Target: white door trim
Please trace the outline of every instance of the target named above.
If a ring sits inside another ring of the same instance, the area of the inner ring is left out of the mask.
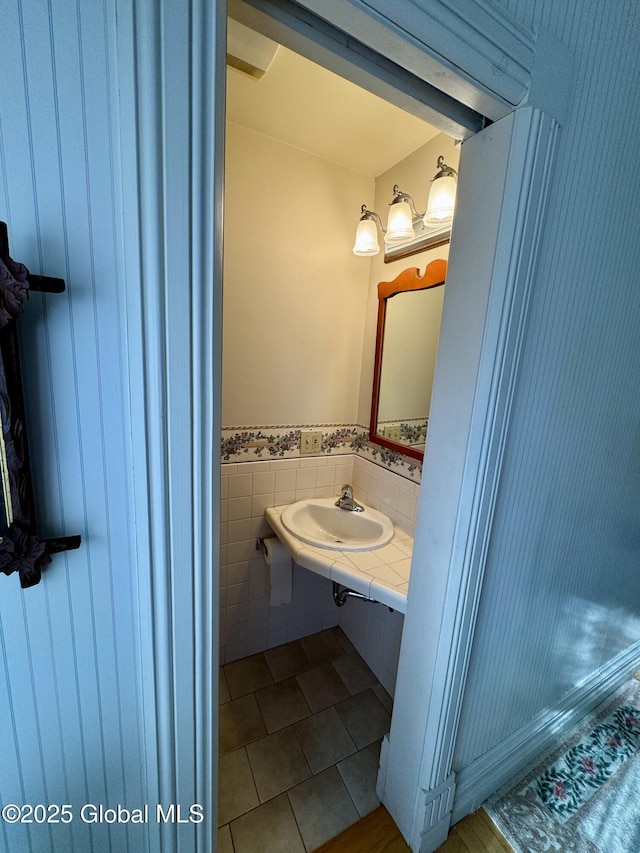
[[[451,97],[435,86],[370,48],[355,36],[347,36],[330,22],[288,0],[229,0],[228,12],[230,17],[254,29],[321,66],[409,112],[456,139],[464,139],[485,127],[486,117]]]
[[[504,12],[483,0],[392,0],[295,0],[301,5],[409,71],[416,76],[429,82],[459,101],[493,120],[505,115],[526,96],[534,60],[535,46],[534,34],[521,26]]]
[[[382,799],[415,851],[429,853],[446,839],[455,797],[452,761],[484,571],[485,561],[526,320],[558,132],[558,124],[539,110],[524,106],[463,144],[460,171],[467,179],[461,186],[449,262],[447,285],[422,482],[410,586],[390,738],[386,748]]]
[[[127,351],[130,365],[136,550],[141,580],[138,591],[145,752],[150,851],[212,851],[216,845],[218,634],[219,477],[221,356],[222,184],[224,168],[224,86],[216,83],[225,79],[226,8],[208,0],[162,0],[143,4],[122,0],[118,17],[118,83],[120,108],[124,262],[126,271]],[[155,804],[180,806],[182,823],[155,821]],[[189,807],[200,804],[205,819],[190,821]]]

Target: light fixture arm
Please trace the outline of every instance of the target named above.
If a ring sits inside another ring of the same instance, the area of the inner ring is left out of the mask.
[[[452,167],[448,166],[444,161],[443,155],[439,155],[437,162],[437,167],[440,171],[431,179],[431,182],[443,177],[454,177],[457,181],[458,174],[456,170]]]
[[[393,188],[394,197],[390,205],[403,202],[408,203],[410,207],[413,218],[421,218],[425,214],[417,212],[414,200],[411,195],[400,190],[399,186],[396,184]]]
[[[361,212],[360,221],[365,220],[374,220],[377,224],[383,234],[387,232],[383,225],[380,216],[374,211],[368,209],[364,203],[361,207]]]

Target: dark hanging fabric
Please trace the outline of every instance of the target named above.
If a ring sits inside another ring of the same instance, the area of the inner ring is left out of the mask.
[[[23,264],[16,262],[7,255],[0,259],[0,328],[4,327],[8,322],[16,318],[22,311],[23,303],[28,297],[29,286],[28,282],[29,272]]]
[[[21,312],[30,290],[57,293],[63,292],[65,288],[64,280],[30,274],[26,267],[10,258],[7,224],[0,221],[0,572],[7,574],[18,572],[22,588],[27,588],[40,582],[42,568],[51,562],[51,554],[80,547],[80,536],[69,536],[43,540],[37,535],[28,451],[17,330],[14,321]]]

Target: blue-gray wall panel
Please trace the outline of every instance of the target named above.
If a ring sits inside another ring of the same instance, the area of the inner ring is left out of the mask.
[[[640,575],[637,568],[640,543],[640,382],[640,289],[638,285],[639,180],[635,149],[640,127],[637,53],[640,42],[640,10],[635,3],[602,4],[594,1],[578,4],[521,2],[503,4],[525,26],[546,26],[567,43],[576,56],[576,82],[571,112],[562,131],[549,215],[533,293],[518,386],[493,527],[454,764],[459,771],[539,715],[562,707],[563,697],[640,640]]]
[[[8,222],[13,256],[36,272],[65,278],[68,290],[62,295],[33,294],[20,321],[30,445],[41,531],[46,535],[81,533],[81,549],[54,557],[39,586],[21,592],[17,577],[0,577],[0,711],[5,722],[0,771],[1,802],[72,803],[76,816],[71,826],[0,826],[0,850],[142,850],[146,845],[146,827],[87,825],[78,818],[78,808],[86,802],[139,807],[145,802],[135,568],[131,530],[131,475],[121,247],[116,75],[115,8],[112,3],[78,3],[67,0],[0,0],[3,40],[0,97],[0,218]]]

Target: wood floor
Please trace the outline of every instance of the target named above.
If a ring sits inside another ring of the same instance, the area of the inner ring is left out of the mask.
[[[314,853],[411,853],[409,848],[386,809],[382,805],[366,817],[346,830],[340,835],[317,849]],[[512,849],[482,808],[453,827],[446,842],[438,849],[437,853],[513,853]]]
[[[402,853],[411,852],[388,812],[383,806],[379,807],[357,823],[351,826],[338,836],[317,849],[314,853]]]
[[[504,838],[483,808],[478,811],[468,816],[453,827],[446,842],[440,847],[438,853],[513,853],[513,849]]]

